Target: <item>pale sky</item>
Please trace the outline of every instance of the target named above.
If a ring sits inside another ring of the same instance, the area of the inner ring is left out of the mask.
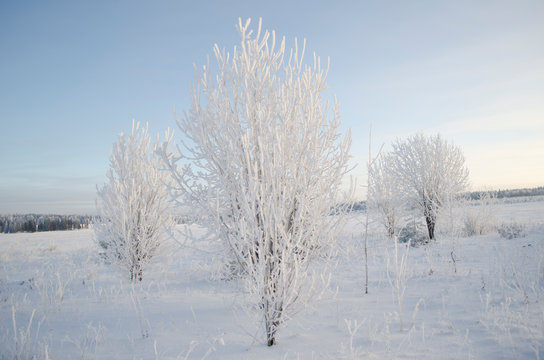
[[[172,109],[182,112],[188,109],[189,87],[194,78],[193,64],[202,65],[215,43],[229,50],[239,43],[235,27],[238,17],[253,19],[255,25],[262,16],[264,28],[274,30],[292,46],[295,38],[307,38],[307,54],[314,52],[324,60],[330,58],[327,98],[336,95],[340,103],[344,131],[351,126],[353,133],[352,155],[359,166],[352,171],[363,185],[368,148],[368,131],[372,123],[374,153],[383,144],[386,151],[392,140],[422,132],[426,134],[440,134],[464,150],[473,189],[544,186],[544,1],[266,1],[244,1],[0,1],[0,112],[2,165],[0,174],[0,213],[95,213],[96,186],[105,183],[110,149],[119,132],[130,130],[132,119],[148,123],[152,133],[160,133],[175,125]]]

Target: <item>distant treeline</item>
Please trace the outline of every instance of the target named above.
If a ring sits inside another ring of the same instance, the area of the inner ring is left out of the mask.
[[[501,199],[521,197],[544,196],[544,187],[537,187],[533,188],[512,189],[504,190],[478,191],[471,192],[462,196],[471,200],[476,200],[481,199],[484,195],[488,195],[492,198]],[[352,211],[357,212],[366,210],[366,201],[362,200],[354,203],[352,207]]]
[[[27,214],[23,215],[12,215],[0,216],[0,233],[34,232],[68,230],[72,230],[88,228],[92,221],[93,217],[85,215],[48,215]]]
[[[48,215],[26,214],[24,215],[0,215],[0,233],[35,232],[85,229],[95,220],[95,217],[86,215]],[[521,197],[540,196],[544,196],[544,187],[537,187],[535,188],[512,189],[506,190],[480,191],[471,192],[467,194],[468,199],[478,200],[485,194],[497,199]],[[366,201],[358,201],[353,204],[352,211],[362,211],[366,210]],[[182,224],[187,222],[187,218],[180,216],[177,220],[177,224]]]
[[[544,195],[544,187],[536,187],[534,188],[513,189],[507,190],[478,191],[469,193],[468,196],[471,200],[476,200],[480,199],[484,195],[488,195],[493,198],[501,199],[506,198],[524,197],[533,196],[540,196]]]

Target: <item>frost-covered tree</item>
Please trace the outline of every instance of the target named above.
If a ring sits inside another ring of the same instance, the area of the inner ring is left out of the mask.
[[[398,219],[400,210],[398,184],[392,168],[393,162],[392,154],[382,153],[371,163],[369,167],[368,202],[369,208],[377,211],[379,220],[384,227],[389,238],[392,238],[395,234],[395,229],[399,226]]]
[[[168,188],[169,172],[160,169],[162,162],[160,158],[151,147],[151,142],[147,127],[141,128],[139,123],[133,123],[132,130],[128,136],[123,133],[119,134],[118,140],[112,147],[110,162],[110,168],[107,173],[108,181],[104,186],[98,189],[97,209],[100,221],[94,226],[96,239],[103,248],[108,259],[128,272],[131,281],[142,280],[144,268],[148,264],[159,247],[167,230],[174,224],[171,215]]]
[[[434,231],[439,209],[448,201],[467,188],[468,172],[463,154],[460,148],[444,140],[440,135],[432,136],[426,136],[418,134],[405,140],[395,140],[392,153],[394,159],[392,168],[400,191],[405,197],[411,201],[411,205],[419,209],[423,214],[427,227],[429,239],[434,239]]]
[[[235,47],[231,54],[214,46],[217,74],[213,74],[209,64],[203,67],[192,93],[191,109],[177,122],[185,140],[176,154],[169,153],[166,143],[163,154],[172,171],[180,191],[185,194],[195,207],[200,208],[212,229],[224,240],[228,253],[240,275],[245,279],[246,289],[262,314],[268,346],[275,344],[278,328],[310,295],[312,280],[310,262],[319,251],[322,256],[334,242],[332,228],[339,217],[330,214],[346,210],[336,206],[343,176],[346,172],[351,137],[340,135],[338,104],[334,103],[331,116],[328,103],[322,101],[327,70],[322,67],[319,58],[314,55],[312,66],[303,64],[304,46],[286,50],[285,39],[278,41],[274,32],[262,31],[260,21],[256,33],[249,29],[250,21],[243,23],[240,19],[237,28],[241,37],[240,45]],[[184,171],[180,173],[177,160],[184,160]]]

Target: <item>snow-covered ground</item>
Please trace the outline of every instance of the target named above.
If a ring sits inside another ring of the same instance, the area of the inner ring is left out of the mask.
[[[258,319],[244,310],[245,297],[238,282],[218,279],[214,241],[194,241],[183,247],[173,241],[168,242],[154,265],[144,273],[144,281],[134,286],[116,269],[104,263],[94,242],[92,230],[40,233],[0,234],[0,359],[22,358],[57,359],[340,359],[362,358],[385,359],[521,359],[544,358],[544,198],[527,201],[500,202],[495,210],[497,224],[521,224],[525,236],[507,239],[494,232],[482,236],[464,237],[459,231],[439,233],[437,242],[418,247],[397,246],[380,236],[377,225],[372,227],[369,240],[369,294],[364,294],[364,213],[353,214],[339,235],[338,262],[327,294],[289,321],[280,331],[277,345],[269,348],[265,345]],[[196,226],[191,226],[196,236],[203,231]],[[399,296],[402,285],[406,285],[404,295]],[[403,257],[407,262],[403,272],[401,266]]]

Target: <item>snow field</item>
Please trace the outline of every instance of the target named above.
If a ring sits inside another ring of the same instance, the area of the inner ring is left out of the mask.
[[[223,359],[397,359],[531,359],[544,357],[544,198],[533,201],[496,204],[497,223],[517,222],[523,225],[525,237],[507,239],[494,232],[485,235],[468,237],[446,231],[448,223],[442,224],[436,242],[424,246],[407,248],[405,244],[397,244],[397,265],[405,255],[406,267],[395,266],[395,244],[381,235],[379,225],[373,224],[369,240],[369,294],[364,296],[364,213],[351,214],[344,228],[339,231],[339,248],[329,290],[323,297],[293,317],[279,333],[278,345],[266,347],[259,315],[244,310],[248,300],[238,282],[220,280],[216,239],[187,242],[182,248],[176,241],[169,241],[148,270],[143,282],[133,286],[118,269],[104,262],[90,230],[42,233],[0,234],[0,359]],[[194,224],[191,228],[198,239],[205,232]],[[399,298],[399,282],[405,284],[404,294]]]

